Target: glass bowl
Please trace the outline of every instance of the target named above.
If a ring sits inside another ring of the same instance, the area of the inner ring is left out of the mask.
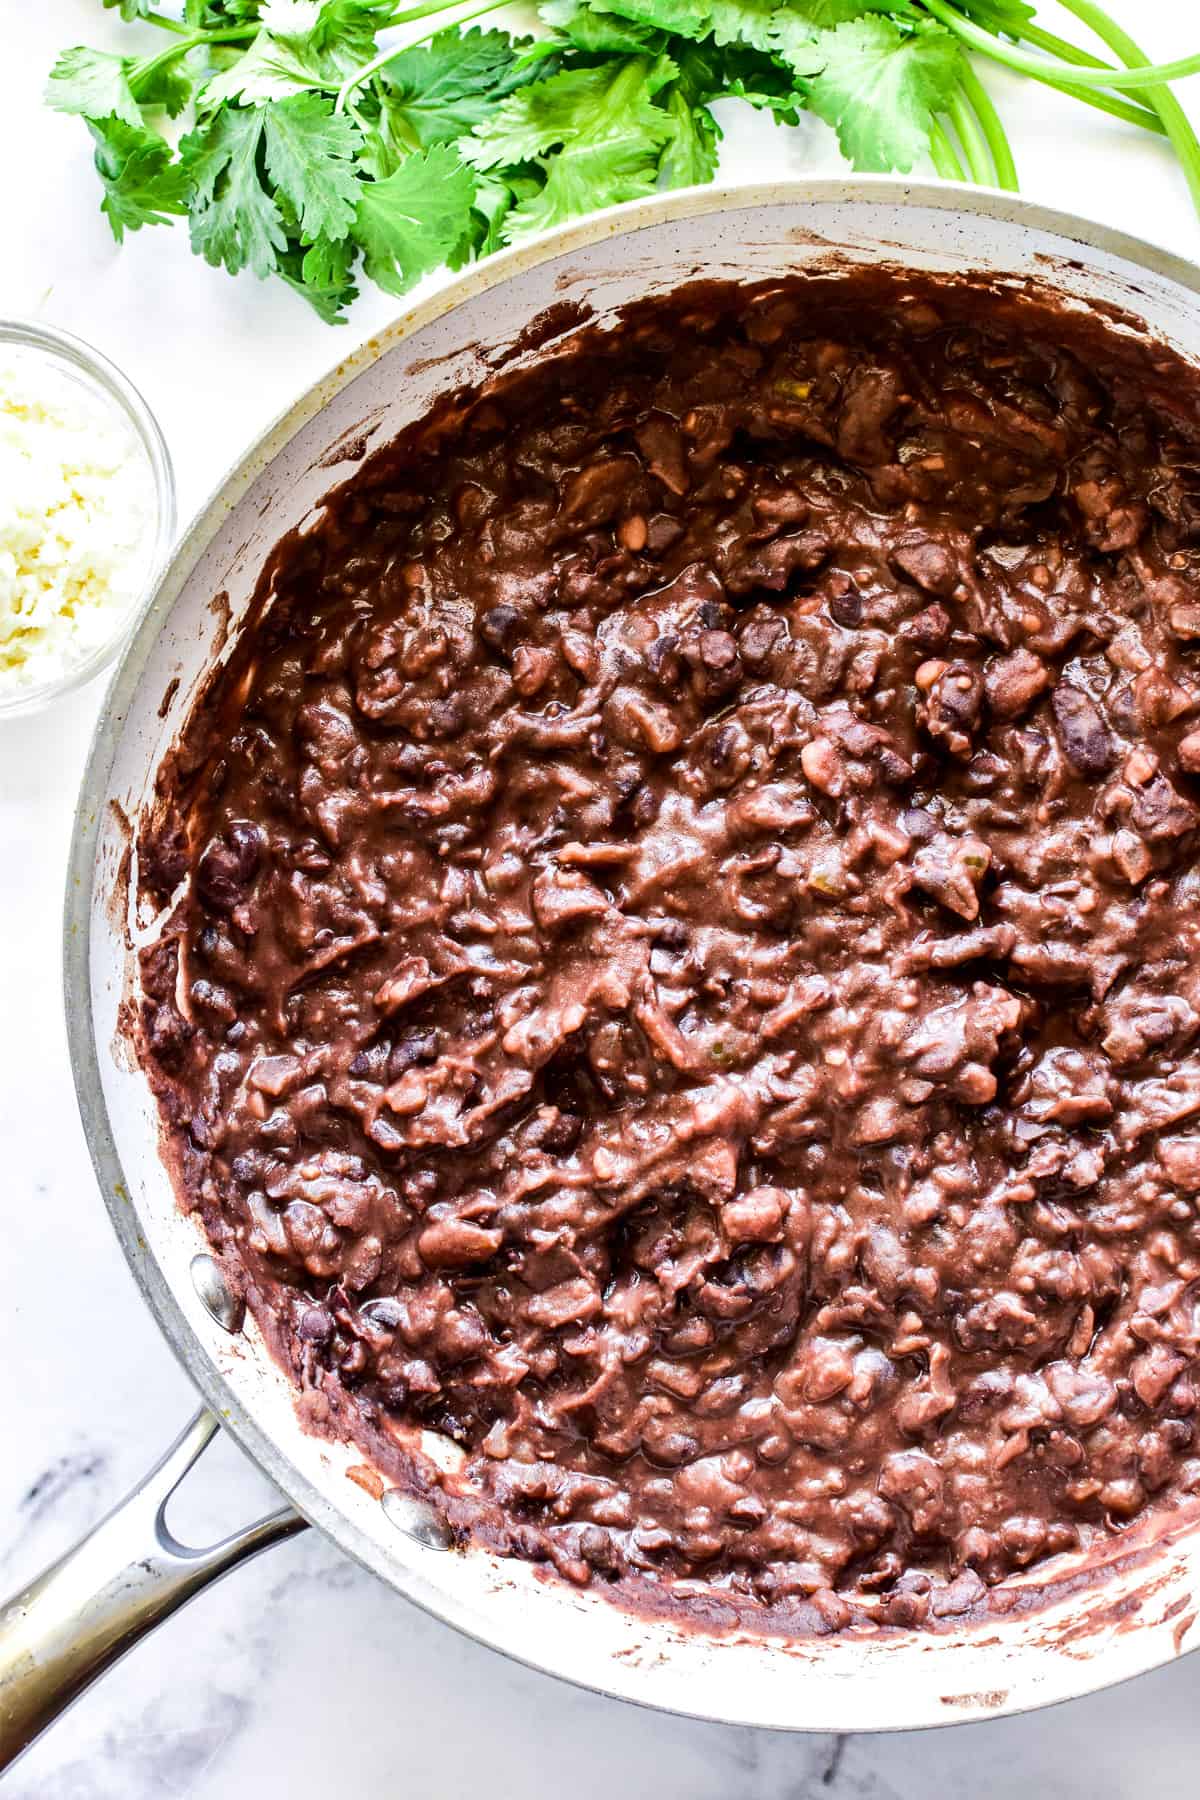
[[[143,566],[136,590],[125,607],[114,614],[111,632],[96,646],[48,679],[6,691],[0,680],[0,719],[39,710],[60,696],[82,687],[113,660],[158,580],[171,550],[176,528],[176,495],[171,461],[161,429],[140,392],[108,359],[74,335],[40,323],[0,317],[0,362],[10,350],[43,358],[85,391],[93,402],[125,420],[148,460],[155,510],[146,530],[142,553]]]

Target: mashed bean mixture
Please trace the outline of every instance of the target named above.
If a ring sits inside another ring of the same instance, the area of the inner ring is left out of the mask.
[[[1026,299],[879,276],[750,291],[702,285],[443,408],[333,496],[317,530],[280,546],[266,597],[169,764],[142,848],[142,882],[163,897],[192,878],[144,968],[144,1043],[175,1146],[181,1191],[239,1275],[316,1423],[379,1447],[418,1424],[462,1447],[442,1499],[460,1526],[574,1579],[686,1577],[758,1603],[810,1597],[833,1623],[866,1598],[903,1623],[1058,1552],[1091,1551],[1144,1515],[1200,1493],[1200,872],[1200,491],[1195,378],[1163,351]]]

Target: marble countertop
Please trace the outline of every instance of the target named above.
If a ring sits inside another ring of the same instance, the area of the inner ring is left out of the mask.
[[[404,1603],[310,1533],[241,1570],[145,1642],[28,1754],[3,1785],[7,1800],[234,1800],[263,1783],[295,1800],[354,1794],[463,1800],[483,1790],[527,1800],[654,1794],[657,1800],[801,1800],[802,1796],[995,1800],[1019,1794],[1182,1800],[1196,1791],[1198,1664],[1189,1660],[1105,1694],[1023,1719],[885,1738],[792,1737],[687,1723],[578,1692],[472,1645]],[[104,1513],[169,1442],[193,1410],[194,1394],[142,1305],[106,1222],[78,1120],[61,1019],[59,917],[72,806],[102,688],[93,686],[37,718],[0,725],[0,1135],[7,1157],[0,1361],[5,1385],[0,1483],[0,1594],[19,1585]],[[121,26],[93,0],[9,1],[0,66],[0,165],[5,169],[0,314],[31,314],[87,336],[134,377],[160,418],[175,457],[184,519],[254,434],[320,372],[395,311],[385,295],[363,299],[348,329],[333,334],[287,292],[211,271],[190,256],[182,229],[138,233],[118,252],[97,209],[83,128],[40,107],[43,75],[63,45],[118,43]],[[1200,255],[1200,230],[1178,170],[1153,140],[1001,75],[992,83],[1010,126],[1027,194]],[[179,1500],[180,1528],[210,1533],[244,1521],[271,1503],[269,1486],[230,1444],[218,1443]],[[733,109],[724,165],[729,180],[837,169],[829,133],[812,120],[786,135]],[[1160,57],[1196,49],[1196,0],[1108,0],[1112,11]],[[1200,109],[1200,80],[1182,92]]]

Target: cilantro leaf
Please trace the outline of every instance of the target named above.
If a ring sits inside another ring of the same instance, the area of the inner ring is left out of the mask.
[[[677,66],[668,56],[611,59],[584,67],[565,69],[523,88],[504,102],[487,124],[477,128],[468,152],[478,167],[485,170],[532,164],[545,176],[540,191],[520,201],[504,222],[506,242],[598,207],[650,193],[656,183],[660,151],[674,133],[671,117],[653,97],[679,74]]]
[[[579,50],[596,53],[638,53],[648,49],[652,51],[660,47],[663,37],[655,28],[621,18],[617,13],[601,10],[587,0],[543,0],[538,10],[542,20]]]
[[[191,52],[167,62],[157,62],[152,58],[148,67],[130,75],[131,84],[135,99],[141,107],[161,106],[171,118],[178,117],[185,109],[192,98],[195,82],[193,65],[198,53]]]
[[[261,24],[277,42],[285,46],[304,64],[311,76],[328,85],[340,85],[341,80],[372,57],[376,48],[376,35],[382,27],[393,22],[395,8],[391,0],[266,0],[260,16]]]
[[[396,7],[393,0],[320,0],[315,22],[306,35],[310,55],[327,60],[327,67],[343,76],[358,64],[367,60],[375,53],[377,32],[394,22]]]
[[[671,52],[679,65],[681,87],[691,106],[706,105],[717,98],[740,97],[757,109],[769,109],[778,121],[795,124],[802,101],[797,92],[797,76],[782,61],[741,45],[718,48],[711,37],[699,43],[675,41]]]
[[[475,170],[476,189],[470,222],[463,237],[447,259],[451,268],[459,268],[473,256],[483,257],[502,247],[504,242],[503,230],[505,221],[516,206],[535,197],[543,187],[540,174],[530,175],[510,169],[505,171],[503,177]]]
[[[381,110],[379,124],[373,125],[359,114],[360,119],[365,127],[358,157],[358,172],[372,179],[383,180],[394,172],[404,155],[396,153],[389,135],[385,134],[386,118]]]
[[[247,267],[262,278],[273,272],[287,241],[279,208],[262,186],[258,164],[264,129],[263,109],[224,109],[183,139],[180,146],[182,164],[194,188],[190,211],[190,231],[193,248],[213,266],[224,266],[232,275]]]
[[[800,112],[804,104],[802,95],[796,91],[795,83],[789,83],[786,88],[776,91],[769,91],[757,86],[749,87],[741,78],[732,79],[726,91],[725,97],[742,99],[756,110],[770,112],[777,124],[794,125],[798,123]]]
[[[203,110],[213,111],[232,102],[258,105],[286,99],[298,92],[322,85],[321,78],[297,45],[263,29],[236,61],[210,78],[199,99]]]
[[[956,0],[959,10],[991,30],[1004,30],[1012,34],[1019,34],[1020,27],[1035,18],[1035,7],[1024,0]]]
[[[768,49],[785,63],[802,81],[821,70],[822,59],[818,46],[822,32],[873,14],[915,21],[924,16],[910,0],[804,0],[802,11],[784,5],[774,13],[768,31]]]
[[[266,0],[258,17],[261,29],[242,54],[209,81],[201,102],[208,110],[237,100],[245,104],[267,104],[285,99],[300,91],[332,89],[374,56],[377,32],[389,21],[393,8],[390,0]]]
[[[468,148],[472,161],[484,169],[531,161],[562,146],[582,140],[590,144],[639,138],[647,151],[656,150],[669,132],[660,109],[652,104],[652,95],[677,73],[676,65],[664,56],[651,61],[640,57],[563,70],[527,86],[506,100],[485,125],[478,127]]]
[[[384,103],[392,139],[407,148],[426,148],[464,136],[488,118],[498,100],[522,82],[511,40],[504,31],[475,29],[463,35],[454,29],[437,33],[428,44],[414,46],[397,54],[380,72],[386,92]]]
[[[360,186],[353,164],[359,141],[358,129],[350,118],[335,114],[333,100],[323,95],[300,94],[265,110],[265,164],[271,179],[296,209],[304,242],[311,244],[320,236],[334,242],[344,238],[354,222]]]
[[[119,6],[120,15],[123,20],[130,22],[146,16],[152,10],[153,0],[103,0],[103,5],[107,11]]]
[[[598,8],[593,0],[593,9],[613,13],[630,22],[674,35],[696,39],[702,39],[709,31],[712,8],[711,0],[602,0]]]
[[[509,242],[600,207],[638,198],[653,191],[657,181],[659,153],[674,131],[667,111],[652,97],[678,73],[674,62],[662,55],[649,64],[645,58],[633,58],[580,71],[566,71],[537,86],[545,90],[530,109],[529,143],[540,142],[544,154],[533,158],[546,176],[541,190],[516,206],[504,224],[504,237]],[[514,107],[534,89],[527,89],[510,103]]]
[[[259,15],[261,0],[185,0],[184,19],[189,26],[201,29],[220,29],[259,21]]]
[[[740,43],[765,52],[772,51],[771,26],[777,7],[777,0],[711,0],[710,29],[718,47]]]
[[[471,161],[480,169],[490,169],[533,160],[542,152],[563,143],[572,132],[573,111],[606,79],[604,66],[571,68],[533,83],[505,101],[486,123],[477,127],[466,148]]]
[[[546,162],[546,181],[539,191],[514,209],[507,217],[503,230],[504,241],[510,243],[601,207],[643,197],[654,191],[658,169],[648,144],[634,135],[601,142],[579,142],[568,146]]]
[[[502,242],[501,231],[503,221],[518,199],[530,196],[517,194],[511,183],[477,172],[474,209],[484,222],[485,230],[477,246],[477,254],[483,254],[500,247]],[[536,183],[530,182],[529,193],[536,191]]]
[[[591,16],[597,31],[611,16],[614,26],[624,20],[625,30],[643,34],[653,31],[698,42],[711,36],[719,47],[740,44],[766,52],[771,52],[770,27],[781,0],[591,0],[587,7],[576,4],[572,34],[581,29],[578,15]],[[637,49],[645,47],[635,39],[627,43],[580,44],[582,48]],[[554,3],[541,9],[553,23]],[[560,6],[570,0],[559,0]]]
[[[358,254],[357,246],[346,240],[333,242],[325,238],[319,238],[307,248],[291,242],[280,257],[278,272],[287,283],[310,304],[324,322],[334,324],[343,323],[344,310],[357,297],[358,289],[353,277],[353,266]]]
[[[105,191],[100,209],[107,215],[116,242],[123,242],[125,230],[136,230],[145,225],[164,223],[186,213],[190,182],[180,164],[172,159],[170,147],[154,132],[111,117],[102,121],[88,120],[88,127],[95,144],[94,163]]]
[[[720,130],[707,106],[690,103],[679,84],[673,84],[669,90],[665,109],[671,132],[664,147],[658,171],[668,189],[709,182],[716,171]]]
[[[803,0],[802,10],[798,14],[789,7],[782,7],[777,15],[777,24],[783,25],[790,20],[804,21],[812,30],[831,29],[842,23],[850,22],[871,14],[914,19],[924,16],[911,0]]]
[[[818,43],[825,65],[808,90],[808,108],[836,129],[841,147],[857,171],[911,170],[918,158],[927,151],[933,115],[949,105],[962,61],[955,36],[932,22],[906,34],[885,17],[867,16],[822,33]]]
[[[760,62],[753,52],[725,50],[719,52],[710,40],[700,44],[684,42],[676,44],[677,78],[658,97],[667,114],[670,128],[659,165],[660,182],[669,188],[706,182],[715,174],[722,131],[706,102],[727,92],[725,84],[734,63]]]
[[[143,126],[142,115],[129,83],[126,58],[80,46],[64,51],[55,63],[47,82],[45,97],[48,104],[56,110],[97,120],[114,117],[137,129]]]
[[[770,39],[773,52],[790,70],[797,79],[804,80],[821,70],[824,59],[818,47],[819,33],[806,20],[780,10],[773,19],[770,30]]]
[[[401,294],[454,251],[468,227],[476,188],[472,172],[451,148],[439,145],[407,157],[388,179],[362,183],[353,234],[362,248],[367,275],[388,293]]]

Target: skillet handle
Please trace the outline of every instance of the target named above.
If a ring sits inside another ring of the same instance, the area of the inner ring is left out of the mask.
[[[219,1429],[217,1418],[203,1409],[141,1483],[94,1529],[21,1592],[0,1605],[0,1771],[4,1770],[91,1684],[139,1640],[202,1589],[270,1545],[303,1529],[307,1521],[287,1507],[206,1548],[181,1545],[164,1520],[168,1501]]]

